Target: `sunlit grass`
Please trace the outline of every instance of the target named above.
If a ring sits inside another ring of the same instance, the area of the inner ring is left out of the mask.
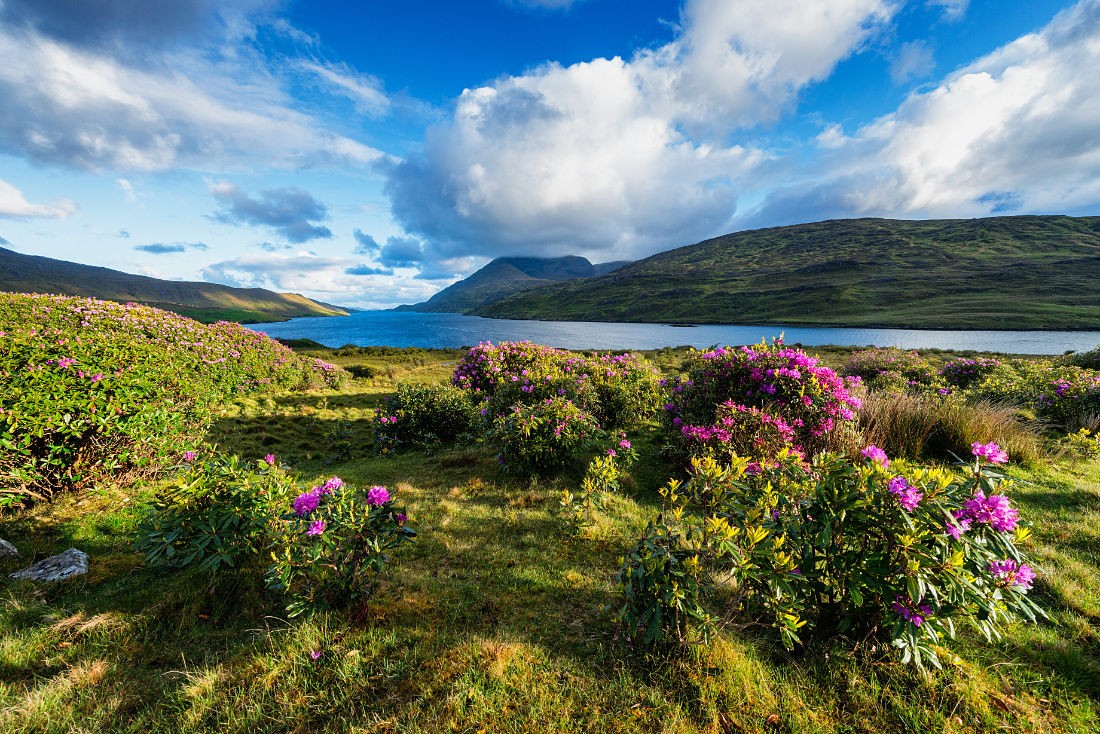
[[[1052,619],[1039,625],[1012,624],[1003,640],[990,643],[965,629],[943,671],[924,674],[896,663],[887,651],[846,639],[814,643],[797,655],[786,654],[766,630],[733,620],[710,646],[649,651],[623,645],[603,610],[615,601],[612,574],[660,505],[656,490],[664,478],[655,430],[630,436],[642,455],[637,470],[581,535],[569,535],[555,512],[560,490],[576,486],[577,476],[527,481],[501,476],[490,447],[474,445],[380,457],[370,448],[368,424],[375,407],[402,379],[446,380],[453,354],[334,356],[343,365],[373,359],[392,366],[339,392],[240,399],[227,406],[208,437],[222,448],[253,459],[272,452],[312,481],[336,474],[361,486],[379,483],[394,489],[419,534],[418,543],[399,549],[366,609],[287,620],[279,597],[263,589],[262,568],[243,568],[219,576],[145,568],[131,545],[147,490],[101,488],[0,519],[0,534],[36,558],[76,545],[93,555],[89,576],[49,586],[10,582],[0,593],[0,732],[989,732],[1096,732],[1100,711],[1100,463],[1011,469],[1019,480],[1013,500],[1036,528],[1027,548],[1043,571],[1035,591]],[[342,425],[350,437],[351,457],[334,453],[331,432]]]

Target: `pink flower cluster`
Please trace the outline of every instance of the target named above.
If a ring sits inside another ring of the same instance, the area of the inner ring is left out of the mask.
[[[946,531],[956,540],[975,523],[984,524],[999,532],[1011,532],[1016,529],[1018,522],[1018,511],[1010,505],[1008,498],[1002,495],[991,495],[987,498],[979,488],[972,498],[964,503],[962,508],[954,513],[955,525],[949,524]]]
[[[334,476],[321,485],[314,487],[298,496],[293,502],[293,509],[298,516],[303,517],[315,510],[319,506],[321,497],[345,486],[344,481],[340,478]]]
[[[913,604],[907,596],[900,595],[896,595],[895,600],[891,606],[893,610],[906,621],[919,628],[928,618],[932,616],[932,609],[928,605],[919,603]]]
[[[390,493],[384,486],[376,485],[377,486],[372,486],[368,492],[367,499],[368,504],[378,506],[390,501],[391,497]]]
[[[874,445],[869,445],[860,451],[861,456],[871,461],[881,464],[883,468],[888,468],[890,463],[889,459],[884,450]]]
[[[989,569],[997,581],[1005,586],[1020,586],[1025,592],[1031,588],[1035,575],[1034,571],[1026,564],[1022,564],[1010,559],[991,562]]]
[[[980,458],[985,458],[989,463],[996,464],[1002,464],[1008,461],[1008,454],[995,443],[991,442],[984,444],[975,441],[972,445],[972,451],[975,457]]]
[[[898,475],[889,481],[888,486],[888,491],[896,497],[899,503],[906,511],[911,512],[917,507],[923,498],[923,494],[915,487],[909,484],[904,476]]]

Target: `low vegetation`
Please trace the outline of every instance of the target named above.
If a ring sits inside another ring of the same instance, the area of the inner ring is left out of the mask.
[[[24,495],[0,517],[0,534],[32,559],[77,546],[93,556],[88,576],[52,585],[8,581],[0,607],[0,731],[624,731],[713,732],[985,731],[1093,732],[1100,720],[1100,464],[1100,445],[1086,424],[1094,391],[1087,366],[1060,359],[1017,362],[999,355],[912,355],[924,364],[913,380],[854,370],[882,356],[829,348],[816,356],[778,343],[706,351],[660,350],[643,355],[575,354],[529,344],[481,345],[465,352],[295,345],[296,355],[263,341],[254,359],[297,374],[268,386],[243,366],[243,387],[218,386],[151,337],[149,350],[127,358],[135,374],[161,375],[158,359],[195,372],[206,397],[184,405],[194,417],[140,472],[73,484],[48,501]],[[86,386],[43,369],[23,392],[53,388],[86,403]],[[58,356],[40,351],[89,327],[66,318],[49,342],[29,340],[34,365]]]

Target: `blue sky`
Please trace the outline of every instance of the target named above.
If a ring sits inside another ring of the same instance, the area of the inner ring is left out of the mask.
[[[731,231],[843,217],[941,218],[1033,213],[1100,214],[1100,0],[684,0],[500,0],[373,2],[246,0],[0,0],[0,237],[0,247],[155,276],[296,291],[329,302],[372,308],[420,301],[496,256],[582,254],[595,262],[634,259]]]

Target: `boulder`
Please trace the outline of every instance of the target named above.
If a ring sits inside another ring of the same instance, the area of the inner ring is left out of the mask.
[[[73,547],[59,554],[42,560],[27,568],[10,574],[10,578],[51,582],[63,580],[78,575],[87,573],[89,558],[87,554]]]
[[[17,548],[9,542],[3,539],[0,539],[0,560],[17,558],[21,557]]]

